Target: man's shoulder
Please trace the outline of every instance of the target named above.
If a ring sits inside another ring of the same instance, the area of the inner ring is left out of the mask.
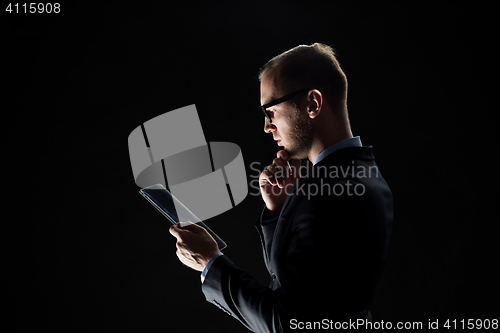
[[[373,150],[370,145],[365,147],[352,147],[341,149],[327,156],[317,164],[313,165],[309,165],[301,168],[301,181],[298,185],[333,183],[345,183],[348,181],[361,182],[370,180],[370,178],[379,176],[379,171],[373,154]]]
[[[348,147],[340,149],[328,155],[315,165],[315,167],[327,166],[332,165],[340,165],[349,162],[363,160],[368,161],[372,161],[375,159],[372,146],[363,146],[361,147]]]
[[[384,190],[388,190],[388,185],[382,177],[374,158],[372,146],[366,146],[364,147],[350,147],[341,149],[327,156],[319,163],[315,165],[310,165],[301,171],[301,177],[292,191],[294,198],[290,198],[298,205],[302,200],[328,206],[337,205],[346,205],[349,207],[359,205],[361,197],[366,200],[376,196],[379,191]]]

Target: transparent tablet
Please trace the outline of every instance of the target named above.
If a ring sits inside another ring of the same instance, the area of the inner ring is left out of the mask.
[[[209,234],[214,238],[218,245],[219,250],[222,250],[227,247],[226,243],[209,228],[195,215],[166,189],[161,184],[157,184],[141,189],[139,192],[169,220],[174,226],[178,222],[185,222],[190,221],[206,229]]]

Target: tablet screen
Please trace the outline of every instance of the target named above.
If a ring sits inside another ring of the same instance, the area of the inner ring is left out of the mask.
[[[152,186],[141,189],[139,192],[169,220],[172,224],[176,224],[178,222],[192,222],[206,229],[207,231],[216,241],[220,251],[228,245],[209,228],[195,215],[166,189],[160,183]]]

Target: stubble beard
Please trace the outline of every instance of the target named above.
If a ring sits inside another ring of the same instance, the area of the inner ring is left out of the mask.
[[[304,114],[294,105],[294,113],[291,119],[292,123],[292,131],[288,137],[289,146],[286,150],[289,154],[291,159],[306,159],[311,148],[312,143],[313,139],[313,128],[310,119]]]

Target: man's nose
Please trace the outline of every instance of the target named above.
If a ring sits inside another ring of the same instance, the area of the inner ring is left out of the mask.
[[[273,132],[276,128],[274,124],[270,123],[268,119],[265,117],[264,131],[265,133],[269,133]]]

